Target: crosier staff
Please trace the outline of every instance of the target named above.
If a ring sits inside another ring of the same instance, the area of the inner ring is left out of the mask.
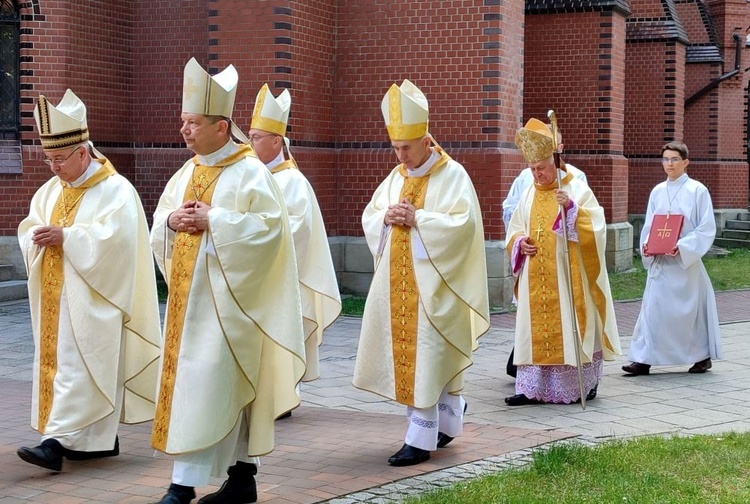
[[[561,204],[560,206],[562,231],[564,243],[565,271],[565,278],[569,297],[571,312],[572,329],[575,343],[575,355],[578,381],[580,393],[580,404],[585,411],[586,399],[586,393],[584,383],[582,368],[581,345],[578,328],[578,324],[572,282],[572,271],[569,248],[567,224],[567,209]],[[557,120],[554,110],[549,110],[547,114],[552,128],[552,139],[554,151],[553,154],[556,171],[558,189],[562,190],[562,185],[561,170],[565,169],[558,147],[557,138]]]

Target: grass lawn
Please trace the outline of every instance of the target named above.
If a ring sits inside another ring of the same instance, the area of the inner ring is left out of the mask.
[[[627,441],[610,441],[594,447],[578,445],[554,445],[547,449],[539,449],[533,453],[533,462],[526,467],[505,471],[404,501],[413,504],[627,504],[750,503],[750,434],[730,434],[723,435],[663,438],[659,437],[640,438]]]
[[[704,258],[703,261],[716,291],[750,288],[750,250],[744,249],[729,249],[729,255],[722,257]],[[636,258],[633,262],[633,269],[624,273],[611,273],[609,276],[612,294],[615,301],[641,299],[645,287],[646,279],[646,272],[640,260]],[[353,316],[362,316],[365,297],[350,296],[343,300],[343,314]]]

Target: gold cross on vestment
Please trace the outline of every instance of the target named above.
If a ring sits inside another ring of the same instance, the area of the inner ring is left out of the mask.
[[[192,93],[195,92],[199,91],[199,87],[193,84],[193,79],[190,77],[188,77],[187,82],[184,87],[183,91],[185,99],[191,99]]]
[[[538,227],[536,230],[536,241],[539,242],[541,233],[544,231],[541,225],[541,223],[539,223]]]

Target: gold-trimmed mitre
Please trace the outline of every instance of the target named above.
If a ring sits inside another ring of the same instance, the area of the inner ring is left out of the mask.
[[[381,102],[381,109],[390,139],[398,141],[419,139],[427,135],[428,127],[429,111],[427,97],[413,83],[405,79],[400,87],[395,84],[391,86]]]
[[[552,133],[546,124],[537,119],[533,118],[526,123],[526,125],[518,130],[515,137],[515,142],[518,148],[522,153],[527,163],[534,163],[545,160],[553,155],[554,147]]]
[[[85,104],[68,88],[57,106],[50,104],[44,96],[40,95],[33,112],[43,149],[55,150],[69,147],[80,144],[89,140],[89,134],[87,124]]]
[[[242,131],[232,120],[232,114],[239,78],[237,70],[231,64],[222,71],[214,76],[205,71],[193,56],[184,68],[183,89],[182,112],[198,114],[208,116],[220,116],[229,120],[232,134],[243,143],[250,143]]]
[[[264,84],[257,94],[250,126],[250,129],[258,129],[279,135],[283,137],[285,136],[291,104],[291,95],[287,89],[282,90],[278,97],[274,97],[267,84]]]

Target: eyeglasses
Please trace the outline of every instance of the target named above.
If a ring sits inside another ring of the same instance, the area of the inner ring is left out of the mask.
[[[250,135],[249,139],[252,144],[253,144],[264,138],[268,137],[275,136],[274,134],[269,134],[263,135],[255,134],[251,136]]]
[[[683,160],[682,158],[676,157],[663,157],[660,161],[664,164],[672,163],[675,164]]]
[[[70,157],[78,151],[80,147],[76,147],[68,156],[61,160],[60,158],[55,159],[51,159],[46,157],[42,161],[49,166],[55,165],[60,166],[64,164]]]

